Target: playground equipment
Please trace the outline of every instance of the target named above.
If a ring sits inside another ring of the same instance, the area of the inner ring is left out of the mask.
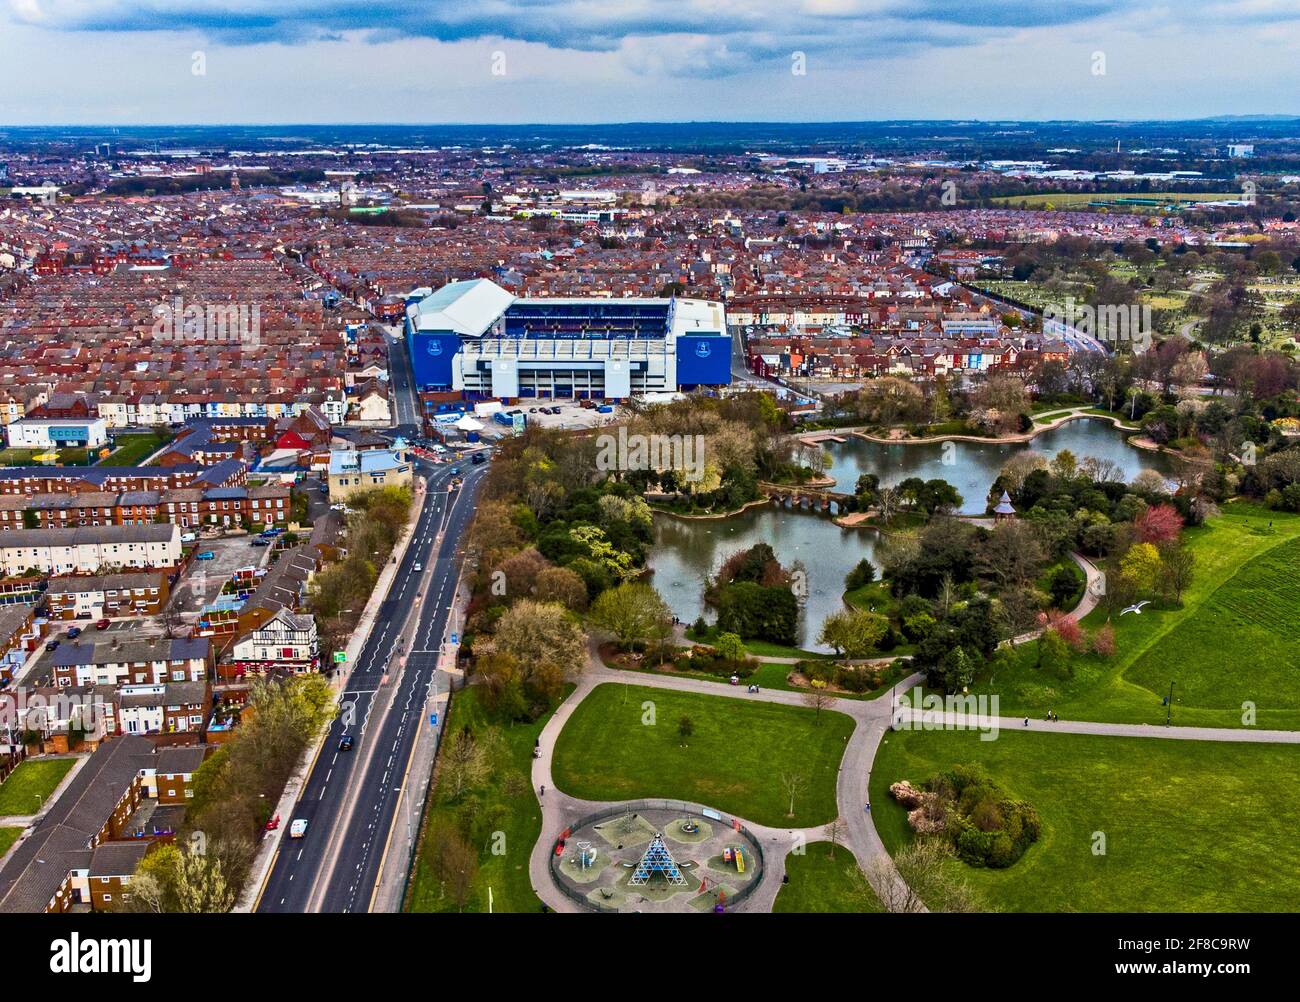
[[[597,851],[588,841],[581,841],[577,843],[579,851],[576,858],[579,866],[585,870],[594,865],[597,857]]]
[[[744,859],[741,847],[737,846],[726,846],[723,851],[723,856],[724,862],[730,863],[734,863],[738,872],[744,873]]]
[[[661,873],[669,883],[683,886],[686,882],[680,868],[671,855],[664,843],[662,834],[656,833],[629,880],[630,885],[646,885],[653,873]]]

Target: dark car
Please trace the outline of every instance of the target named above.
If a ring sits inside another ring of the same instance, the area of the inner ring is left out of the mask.
[[[259,536],[251,540],[251,546],[267,546],[271,544],[272,540],[264,537]]]
[[[476,465],[484,463],[486,458],[483,453],[475,453],[471,458],[472,463]]]
[[[348,751],[352,750],[354,742],[353,735],[345,734],[339,739],[338,750],[341,751]]]
[[[67,630],[67,637],[70,639],[74,639],[80,636],[82,632],[81,628],[73,626]]]
[[[49,642],[45,645],[45,649],[47,652],[51,652],[57,649],[60,645],[60,641],[56,639]]]

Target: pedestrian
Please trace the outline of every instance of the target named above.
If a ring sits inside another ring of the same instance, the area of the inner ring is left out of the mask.
[[[1024,718],[1024,722],[1023,726],[1027,728],[1029,723],[1029,719],[1027,716]]]
[[[541,785],[540,789],[539,798],[544,796],[545,790],[545,786]]]

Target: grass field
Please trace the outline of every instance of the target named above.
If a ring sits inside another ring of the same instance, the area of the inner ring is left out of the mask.
[[[978,682],[975,692],[999,695],[1002,714],[1041,716],[1049,707],[1065,718],[1163,725],[1166,713],[1162,700],[1174,682],[1173,724],[1243,727],[1243,702],[1253,702],[1258,709],[1257,727],[1300,730],[1300,687],[1296,683],[1296,665],[1300,658],[1300,607],[1287,600],[1300,584],[1300,517],[1235,503],[1206,525],[1184,531],[1196,558],[1195,582],[1185,594],[1181,610],[1160,610],[1148,605],[1142,612],[1113,618],[1118,651],[1110,660],[1084,654],[1071,659],[1072,677],[1063,680],[1036,670],[1036,644],[1021,645],[1012,666]],[[1100,607],[1083,621],[1093,629],[1105,622],[1106,612]]]
[[[57,465],[87,465],[88,455],[87,450],[80,448],[70,448],[58,450],[15,448],[0,449],[0,465],[11,466],[46,465],[56,465],[36,462],[34,456],[44,455],[52,451],[58,454]]]
[[[1074,210],[1083,209],[1093,202],[1121,202],[1126,199],[1154,200],[1171,205],[1194,202],[1229,200],[1241,197],[1239,193],[1191,192],[1112,192],[1106,193],[1065,192],[1040,194],[1008,196],[991,199],[994,203],[1016,207],[1023,205],[1031,209],[1053,208]],[[1132,212],[1161,212],[1160,206],[1128,204],[1117,204],[1114,210]]]
[[[1300,834],[1291,792],[1300,787],[1300,755],[1294,747],[1009,731],[992,742],[981,742],[975,732],[898,732],[887,735],[871,771],[873,821],[891,853],[911,838],[904,811],[888,796],[889,783],[906,778],[917,784],[953,764],[979,761],[1011,796],[1029,801],[1041,816],[1041,837],[1016,864],[1005,870],[975,869],[955,860],[947,864],[965,876],[986,907],[1009,911],[1294,911],[1300,908],[1300,856],[1287,850]],[[1105,855],[1095,855],[1096,833],[1105,835]]]
[[[573,713],[556,744],[553,777],[559,789],[581,799],[609,801],[659,797],[691,800],[759,824],[801,827],[825,823],[836,817],[835,786],[843,747],[854,727],[850,717],[823,709],[818,720],[811,709],[629,685],[603,684],[594,688]],[[789,798],[780,779],[783,773],[803,776],[803,787],[796,796],[794,816],[788,815]],[[689,716],[695,732],[685,740],[679,734],[679,720]]]
[[[0,857],[7,853],[21,835],[24,829],[20,827],[0,827]]]
[[[789,854],[786,859],[786,868],[789,880],[779,891],[772,909],[773,913],[883,913],[883,907],[863,875],[850,851],[841,845],[832,846],[826,842],[809,843],[803,855]]]
[[[493,912],[535,912],[541,904],[532,888],[528,870],[529,856],[541,832],[541,811],[530,778],[533,746],[550,713],[532,723],[501,727],[508,759],[482,788],[469,791],[464,797],[474,797],[474,810],[493,813],[504,837],[505,854],[494,855],[485,847],[480,851],[479,867],[465,912],[488,912],[488,887],[492,894]],[[429,865],[426,846],[422,840],[408,889],[405,910],[409,912],[456,912],[455,903],[446,897]],[[484,708],[474,686],[455,693],[446,725],[448,736],[468,725],[477,736],[494,722]],[[454,802],[436,787],[429,800],[425,821],[435,817],[453,818],[465,801]],[[512,796],[505,790],[507,774],[514,773],[523,793]]]
[[[102,465],[117,466],[128,466],[139,465],[143,460],[169,441],[171,436],[154,433],[143,433],[139,434],[120,435],[115,438],[115,450],[105,459],[101,461]]]
[[[46,759],[30,759],[21,763],[0,786],[0,816],[16,815],[21,816],[36,814],[73,766],[75,760],[70,758],[50,758]]]

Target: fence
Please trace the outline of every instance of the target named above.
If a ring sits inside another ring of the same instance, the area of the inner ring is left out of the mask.
[[[572,832],[608,819],[630,813],[639,813],[652,810],[690,814],[712,820],[720,819],[737,830],[750,842],[758,865],[756,879],[750,881],[727,901],[732,907],[745,900],[765,877],[764,851],[760,840],[736,819],[723,816],[720,812],[702,805],[673,799],[645,799],[623,803],[616,807],[602,809],[580,818],[569,826]],[[616,913],[617,909],[602,905],[580,894],[562,879],[557,871],[560,858],[551,845],[548,849],[550,870],[553,884],[572,901],[589,910]]]

